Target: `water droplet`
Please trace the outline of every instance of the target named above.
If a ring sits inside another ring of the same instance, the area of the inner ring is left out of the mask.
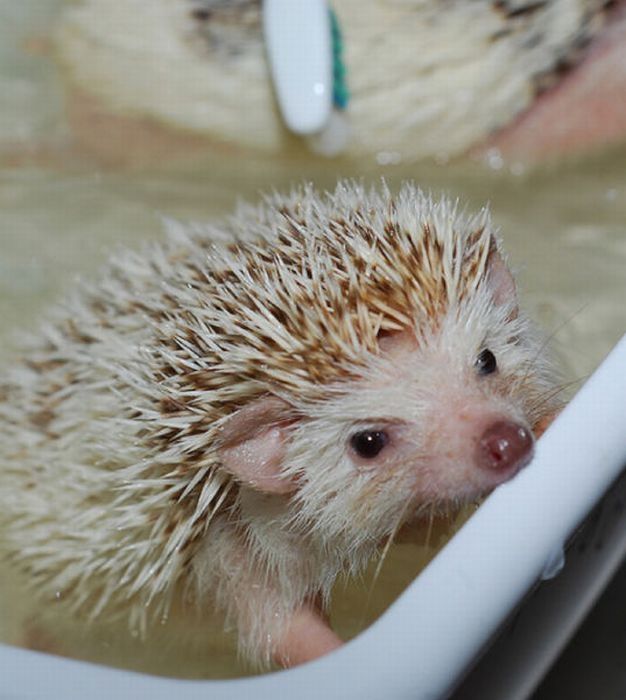
[[[396,165],[401,162],[401,153],[394,151],[381,151],[376,154],[376,160],[378,164],[383,166],[390,165]]]
[[[560,546],[552,552],[545,563],[541,576],[541,580],[548,580],[553,578],[560,573],[565,564],[565,557],[563,547]]]
[[[486,153],[485,159],[488,166],[489,167],[494,170],[501,170],[504,164],[504,161],[500,151],[496,148],[490,148]]]

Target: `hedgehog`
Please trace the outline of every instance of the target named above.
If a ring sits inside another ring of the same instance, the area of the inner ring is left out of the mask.
[[[409,182],[393,195],[384,183],[377,187],[342,180],[333,192],[319,193],[310,184],[264,198],[258,206],[242,204],[231,218],[208,225],[172,225],[164,242],[115,254],[97,281],[84,282],[48,314],[39,332],[29,335],[17,360],[0,377],[0,505],[2,558],[25,575],[35,594],[87,619],[124,619],[145,634],[176,600],[219,611],[236,634],[242,657],[261,670],[275,663],[288,666],[329,651],[341,643],[326,618],[333,583],[340,574],[357,575],[403,525],[425,512],[447,512],[481,497],[511,477],[531,459],[535,429],[554,411],[554,375],[537,331],[519,307],[515,284],[487,209],[472,215],[444,196],[436,199]]]
[[[492,0],[439,2],[435,0],[372,1],[336,0],[332,3],[342,24],[348,88],[351,96],[345,113],[352,135],[345,152],[355,156],[379,154],[382,162],[421,158],[448,159],[465,153],[529,109],[537,99],[581,61],[590,43],[602,33],[610,4],[605,0]],[[265,53],[260,0],[82,0],[65,9],[55,31],[57,54],[75,87],[100,101],[97,111],[81,97],[75,101],[76,129],[82,129],[81,139],[92,140],[93,118],[102,116],[102,108],[119,117],[149,118],[178,129],[180,139],[196,134],[273,153],[292,142],[278,114]],[[559,115],[560,129],[567,115]]]

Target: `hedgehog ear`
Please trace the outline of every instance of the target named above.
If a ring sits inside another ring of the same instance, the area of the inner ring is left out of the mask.
[[[415,334],[411,329],[406,328],[402,330],[387,331],[383,329],[378,332],[377,337],[378,347],[383,355],[392,357],[413,351],[418,347],[418,343]]]
[[[510,270],[504,261],[500,253],[494,246],[487,259],[487,283],[491,291],[492,297],[497,306],[514,303],[514,310],[511,314],[511,318],[516,317],[518,312],[517,301],[517,294],[515,282]]]
[[[264,493],[286,494],[294,491],[297,485],[294,477],[283,475],[281,469],[284,457],[287,427],[293,421],[293,409],[286,401],[274,396],[265,396],[254,401],[233,413],[222,426],[219,442],[218,452],[222,467],[237,479]]]

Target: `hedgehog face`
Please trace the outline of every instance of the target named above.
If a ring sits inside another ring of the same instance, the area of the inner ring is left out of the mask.
[[[306,532],[317,528],[327,542],[337,537],[376,539],[386,536],[421,508],[451,508],[480,497],[512,476],[530,460],[533,447],[532,426],[553,408],[544,396],[553,387],[545,368],[536,362],[541,350],[518,306],[512,277],[498,254],[492,256],[482,282],[469,300],[451,303],[439,317],[425,318],[416,314],[413,328],[379,335],[377,352],[369,352],[359,375],[326,387],[324,399],[292,401],[266,397],[242,414],[263,416],[261,429],[256,419],[253,438],[245,440],[245,450],[228,453],[235,457],[231,471],[261,491],[289,495],[292,517]]]
[[[451,508],[480,497],[516,474],[531,458],[534,440],[531,428],[555,408],[545,398],[553,386],[546,367],[539,362],[540,347],[518,307],[511,275],[498,258],[496,268],[468,303],[453,305],[429,327],[418,317],[415,328],[379,338],[380,354],[372,357],[360,380],[329,394],[327,401],[301,409],[308,419],[293,428],[285,461],[287,474],[300,474],[296,501],[308,518],[320,520],[329,531],[356,531],[383,536],[394,531],[399,522],[425,507]]]
[[[531,457],[533,442],[532,433],[523,412],[498,394],[480,387],[478,375],[474,384],[463,381],[474,369],[470,368],[461,381],[450,382],[449,372],[445,392],[435,380],[443,371],[431,370],[431,380],[415,379],[357,392],[340,406],[345,409],[353,402],[354,412],[337,419],[337,406],[327,406],[328,414],[298,426],[291,437],[285,460],[286,469],[300,475],[294,500],[305,519],[318,522],[329,533],[355,530],[380,537],[393,531],[403,519],[411,517],[421,508],[436,506],[445,509],[476,499],[515,474]],[[369,404],[370,415],[365,419],[363,407]]]

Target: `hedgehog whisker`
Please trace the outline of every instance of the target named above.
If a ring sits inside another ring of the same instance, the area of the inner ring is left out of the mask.
[[[432,535],[433,529],[434,520],[435,512],[435,505],[436,504],[432,503],[429,509],[429,517],[427,530],[424,545],[427,548],[430,544],[430,540]]]
[[[586,309],[589,304],[585,303],[562,321],[544,338],[533,358],[528,361],[526,372],[522,380],[522,384],[527,380],[530,373],[535,367],[540,357],[548,346],[563,329],[575,318]]]
[[[413,500],[413,494],[410,494],[406,500],[388,537],[379,559],[370,585],[366,602],[363,613],[362,625],[366,614],[370,606],[373,593],[377,583],[384,563],[388,555],[390,548],[394,541],[405,519],[405,517]]]
[[[578,385],[586,381],[590,375],[586,374],[571,380],[563,382],[556,386],[539,393],[536,396],[537,399],[544,399],[544,397],[551,397],[556,396],[566,390],[573,386]]]
[[[530,406],[530,412],[534,413],[557,397],[562,393],[571,387],[586,381],[589,375],[585,375],[576,379],[563,383],[554,388],[545,391],[538,395]]]

